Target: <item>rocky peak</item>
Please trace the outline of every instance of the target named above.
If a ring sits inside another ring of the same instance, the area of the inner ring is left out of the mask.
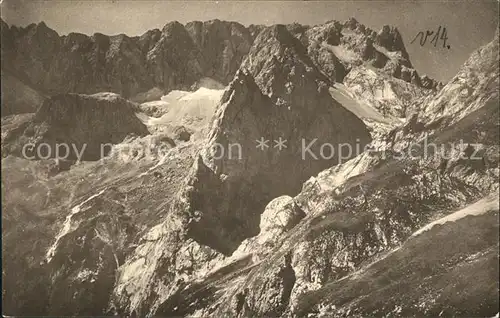
[[[104,52],[108,50],[111,41],[109,37],[101,33],[93,33],[95,34],[91,37],[91,41],[95,43],[97,47],[101,48]]]
[[[499,37],[497,32],[493,40],[489,43],[472,53],[456,75],[446,84],[432,101],[425,105],[425,111],[421,112],[422,121],[431,126],[439,123],[444,124],[450,124],[458,121],[483,105],[485,101],[498,99],[499,69],[498,61],[499,57]]]
[[[308,29],[311,27],[307,25],[302,25],[298,23],[295,22],[291,24],[287,24],[286,26],[290,33],[294,34],[294,35],[303,33]]]
[[[36,25],[36,30],[40,32],[53,32],[57,33],[57,32],[49,28],[43,20]]]
[[[147,68],[150,74],[153,74],[153,81],[161,85],[157,85],[167,91],[174,89],[187,89],[203,76],[203,60],[201,52],[196,46],[184,26],[178,22],[170,22],[162,30],[162,34],[159,40],[147,54],[146,58]]]
[[[177,36],[182,37],[186,35],[186,31],[184,25],[177,21],[173,21],[168,23],[162,28],[162,33],[168,35]]]
[[[253,38],[249,30],[239,23],[235,22],[223,21],[216,19],[204,22],[196,21],[186,24],[186,28],[194,42],[199,49],[203,56],[204,72],[207,76],[226,84],[230,82],[244,57],[248,52],[253,42]]]
[[[281,24],[277,24],[268,28],[258,36],[261,38],[256,39],[256,43],[260,43],[265,39],[274,38],[280,43],[284,45],[290,44],[293,43],[292,36],[285,25]]]
[[[352,30],[354,30],[358,28],[361,24],[353,17],[352,17],[348,19],[348,20],[344,22],[344,26]]]
[[[50,45],[54,42],[59,40],[59,36],[57,32],[49,27],[43,21],[37,24],[31,24],[23,31],[25,40],[29,43],[35,43],[38,45],[42,45],[42,43],[46,45]]]
[[[326,23],[332,23],[332,24],[336,29],[340,30],[344,29],[345,30],[349,30],[363,35],[372,39],[376,36],[376,32],[371,29],[358,21],[355,18],[351,17],[343,23],[341,23],[335,20]]]
[[[408,60],[409,56],[407,52],[401,35],[399,31],[396,27],[391,27],[387,25],[384,25],[377,35],[376,39],[376,43],[391,52],[398,51],[402,53],[402,57]],[[411,67],[411,63],[409,63],[408,67]]]
[[[150,49],[151,50],[154,45],[159,39],[161,36],[161,31],[158,29],[152,29],[154,30],[149,30],[140,36],[138,40],[138,45],[140,46],[143,53],[147,53]]]
[[[64,41],[65,44],[75,45],[79,45],[85,43],[85,42],[90,40],[88,36],[84,34],[76,32],[72,32],[67,35],[62,37]]]
[[[274,100],[281,98],[285,103],[289,103],[290,96],[297,96],[306,92],[301,89],[309,85],[310,90],[319,90],[324,89],[328,85],[329,81],[324,75],[320,73],[307,53],[306,49],[299,40],[290,33],[284,25],[275,25],[261,32],[257,38],[248,55],[242,64],[242,68],[248,69],[263,92]]]
[[[255,39],[262,30],[266,28],[266,26],[264,25],[258,25],[253,24],[249,25],[248,29],[253,39]]]
[[[250,52],[224,94],[211,126],[208,145],[203,152],[203,160],[194,168],[191,194],[187,195],[191,212],[200,211],[203,216],[198,222],[191,223],[189,232],[194,239],[224,253],[234,250],[235,246],[227,242],[241,241],[258,230],[258,215],[254,211],[260,211],[271,197],[286,194],[290,195],[299,191],[301,183],[310,175],[339,160],[332,157],[314,162],[301,159],[302,142],[317,139],[319,144],[314,146],[315,151],[319,151],[320,142],[329,142],[335,145],[341,142],[366,144],[370,139],[367,129],[361,121],[331,98],[326,87],[328,81],[315,67],[301,43],[281,24],[263,30],[256,39]],[[261,138],[287,140],[287,148],[277,152],[270,150],[266,153],[255,148],[255,141]],[[222,159],[212,152],[216,144],[227,150],[237,143],[243,153],[241,159],[228,158],[228,152]],[[231,219],[239,226],[220,232],[220,225],[212,222],[215,218],[222,222]],[[236,197],[250,200],[248,206],[240,206]],[[210,187],[203,186],[208,182]]]
[[[314,63],[331,82],[342,82],[349,71],[364,64],[368,64],[379,72],[392,77],[399,78],[425,89],[436,90],[438,86],[437,82],[429,78],[424,87],[417,73],[412,67],[400,33],[397,28],[386,26],[378,33],[360,23],[356,19],[352,18],[342,24],[334,20],[308,29],[305,35],[294,33],[307,48],[310,56]],[[403,67],[409,69],[402,72]]]
[[[172,21],[174,22],[170,22],[164,26],[161,32],[162,34],[160,40],[166,41],[170,45],[174,46],[175,45],[191,50],[195,46],[187,31],[183,24],[177,21]]]

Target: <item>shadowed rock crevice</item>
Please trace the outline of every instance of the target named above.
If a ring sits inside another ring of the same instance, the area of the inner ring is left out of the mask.
[[[278,274],[282,279],[283,283],[283,287],[281,295],[281,303],[282,307],[278,309],[282,313],[285,311],[289,304],[291,294],[296,281],[296,277],[295,272],[292,266],[292,253],[287,253],[284,258],[284,265],[281,269]]]

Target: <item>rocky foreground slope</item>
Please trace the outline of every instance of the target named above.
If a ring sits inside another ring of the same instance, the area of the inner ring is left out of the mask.
[[[286,25],[244,27],[234,23],[218,21],[168,24],[163,30],[153,30],[140,37],[71,35],[60,37],[43,24],[19,28],[2,26],[2,60],[10,60],[17,77],[30,72],[34,83],[48,92],[92,93],[104,90],[158,101],[138,105],[110,92],[93,95],[66,93],[47,98],[35,113],[2,116],[2,143],[3,307],[7,315],[86,315],[219,317],[350,317],[494,316],[498,311],[498,102],[498,37],[472,55],[456,77],[444,87],[414,71],[398,30],[387,26],[375,33],[353,19],[343,23],[333,21],[317,26]],[[26,142],[112,143],[111,150],[106,158],[87,157],[54,170],[52,160],[20,158],[17,149]],[[353,153],[331,153],[327,143],[337,151],[340,145],[350,145]],[[268,147],[255,148],[260,137],[269,140]],[[309,152],[304,154],[302,145],[313,142]],[[278,139],[286,140],[286,147],[275,147]],[[25,49],[37,42],[36,49]]]

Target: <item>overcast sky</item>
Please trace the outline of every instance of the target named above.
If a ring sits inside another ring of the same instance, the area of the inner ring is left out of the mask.
[[[195,20],[203,21],[217,18],[223,20],[237,21],[245,25],[254,24],[299,23],[313,25],[334,19],[345,22],[351,16],[372,29],[378,30],[385,24],[396,26],[401,31],[412,62],[420,74],[427,74],[441,81],[449,81],[473,50],[491,41],[498,24],[498,0],[454,1],[366,1],[173,1],[87,0],[83,1],[65,0],[3,0],[1,5],[1,16],[7,23],[22,26],[42,21],[62,35],[71,32],[79,32],[87,34],[98,32],[110,35],[124,33],[130,36],[139,35],[149,29],[162,28],[167,22],[175,20],[184,23]],[[440,47],[436,48],[429,43],[422,48],[417,41],[410,43],[419,31],[437,30],[440,25],[446,28],[450,49]]]

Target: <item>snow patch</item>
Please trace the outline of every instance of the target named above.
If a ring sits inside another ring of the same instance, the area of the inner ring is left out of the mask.
[[[166,127],[183,126],[195,132],[198,132],[207,127],[215,112],[217,106],[224,91],[216,89],[211,89],[202,87],[194,92],[190,92],[174,91],[167,95],[162,97],[162,101],[169,104],[163,104],[166,109],[166,113],[159,118],[150,118],[146,121],[148,126]]]
[[[363,101],[357,101],[353,93],[348,90],[346,86],[340,83],[335,83],[333,87],[329,91],[333,98],[339,102],[343,107],[355,114],[358,118],[362,119],[368,119],[380,122],[381,123],[397,125],[402,121],[391,115],[383,116],[377,109]],[[388,93],[389,92],[385,92],[387,97]],[[383,91],[380,95],[384,95]],[[387,81],[385,84],[388,85]],[[391,92],[393,94],[392,89]]]
[[[109,92],[101,92],[99,93],[98,93],[91,95],[90,96],[98,99],[110,101],[115,101],[121,98],[121,96],[115,93]]]
[[[345,48],[341,46],[325,45],[326,46],[331,50],[338,59],[344,62],[349,63],[354,63],[359,60],[361,58],[352,51]]]
[[[141,106],[150,107],[165,107],[169,105],[170,103],[168,101],[162,100],[158,100],[160,101],[154,101],[143,103],[142,102]]]
[[[430,223],[421,228],[413,233],[411,237],[414,237],[422,233],[431,229],[436,225],[440,225],[449,222],[454,222],[465,217],[471,215],[475,215],[473,216],[484,214],[490,211],[499,210],[499,205],[498,198],[499,192],[497,191],[480,200],[475,203],[470,205],[465,208]]]

